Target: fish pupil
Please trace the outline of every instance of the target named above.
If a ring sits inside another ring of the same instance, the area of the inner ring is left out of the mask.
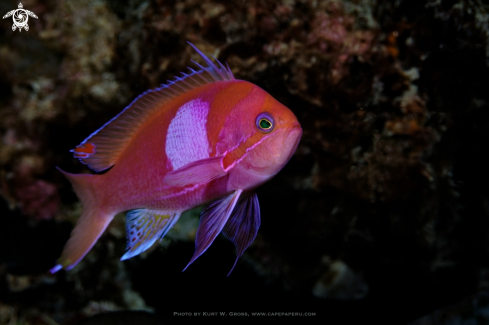
[[[262,129],[267,129],[271,128],[271,122],[265,119],[261,119],[263,120],[260,120],[259,124]]]

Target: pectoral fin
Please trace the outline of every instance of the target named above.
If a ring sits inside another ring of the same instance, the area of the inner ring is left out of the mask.
[[[163,180],[167,185],[176,186],[184,186],[192,184],[203,184],[224,176],[227,174],[221,165],[222,157],[214,157],[196,161],[188,164],[178,169],[168,173]]]
[[[156,211],[145,209],[137,209],[127,213],[126,220],[127,244],[126,253],[122,256],[121,260],[126,260],[141,253],[151,247],[157,239],[162,239],[173,226],[180,217],[179,213],[171,215]]]
[[[183,271],[184,271],[202,254],[206,251],[223,228],[230,216],[243,190],[238,190],[218,200],[213,201],[206,205],[201,213],[200,221],[196,236],[196,246],[194,254],[190,261]]]
[[[255,192],[244,192],[241,196],[223,230],[223,235],[234,243],[237,251],[236,254],[237,256],[234,264],[228,275],[229,276],[236,264],[238,260],[250,244],[252,243],[256,236],[260,225],[260,210],[257,195]]]

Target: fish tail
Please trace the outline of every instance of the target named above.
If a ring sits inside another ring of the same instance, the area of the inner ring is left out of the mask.
[[[82,174],[73,174],[65,172],[58,168],[71,183],[76,193],[82,204],[83,211],[75,226],[67,243],[64,248],[60,258],[57,261],[57,265],[50,270],[51,274],[63,269],[70,270],[87,254],[104,231],[116,213],[107,211],[99,206],[96,191],[95,181],[100,175]]]

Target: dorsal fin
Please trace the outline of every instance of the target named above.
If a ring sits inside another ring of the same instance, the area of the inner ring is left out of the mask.
[[[153,90],[149,90],[140,95],[118,115],[92,134],[73,150],[74,156],[91,169],[95,171],[102,171],[113,166],[120,155],[124,150],[138,128],[151,114],[165,103],[178,96],[186,92],[212,82],[223,81],[229,81],[235,79],[228,65],[226,67],[214,58],[218,64],[218,67],[206,56],[192,44],[188,42],[204,60],[208,66],[205,67],[193,61],[201,69],[197,71],[190,68],[190,74],[182,73],[182,77],[177,77],[172,81],[170,81]]]

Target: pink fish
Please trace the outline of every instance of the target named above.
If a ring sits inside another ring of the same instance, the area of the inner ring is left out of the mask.
[[[237,257],[231,271],[239,258],[255,238],[260,224],[260,209],[255,189],[276,175],[290,159],[298,145],[302,130],[294,114],[259,87],[251,83],[235,79],[229,67],[219,63],[215,64],[193,45],[189,43],[206,62],[207,68],[198,64],[200,71],[193,70],[156,89],[147,91],[138,97],[119,114],[91,135],[72,151],[75,157],[94,171],[110,170],[100,175],[63,173],[70,181],[83,206],[83,211],[52,273],[73,268],[89,251],[117,213],[128,211],[126,219],[127,247],[121,261],[139,254],[147,249],[170,230],[184,211],[204,204],[196,237],[196,246],[194,254],[186,268],[208,248],[221,231],[237,248]]]

